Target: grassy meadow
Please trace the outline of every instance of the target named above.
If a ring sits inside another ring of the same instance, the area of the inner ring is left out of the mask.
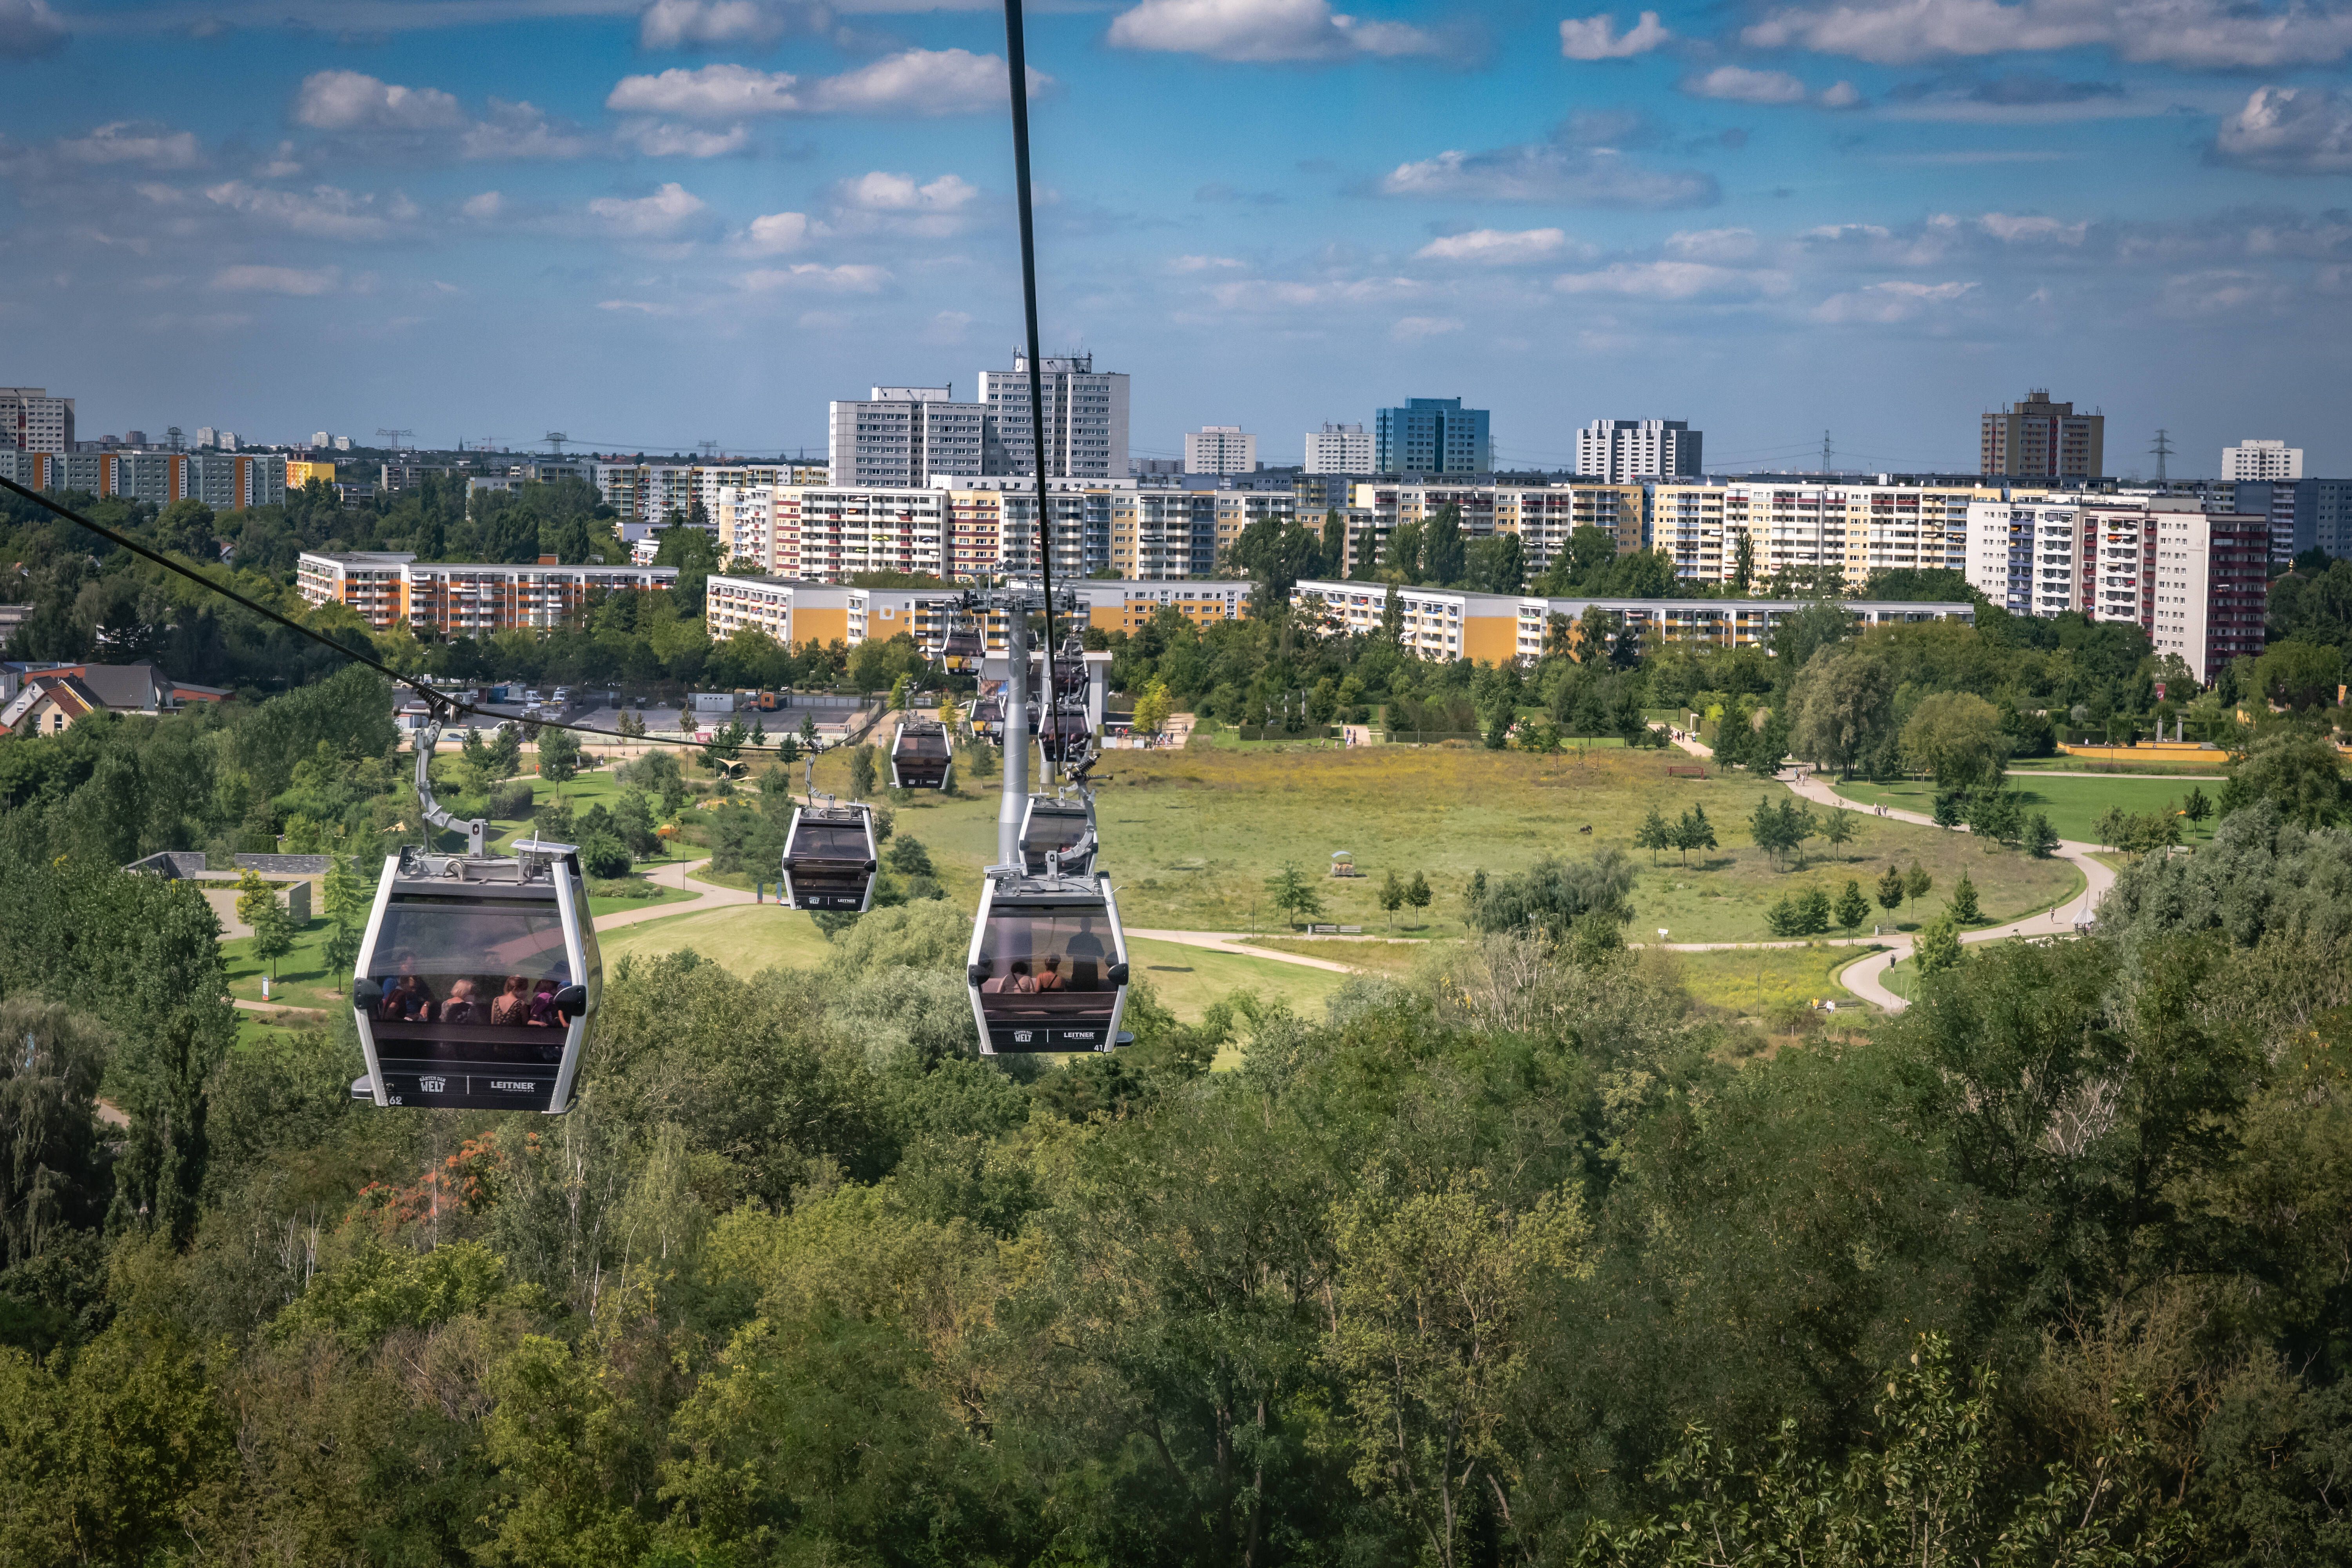
[[[2168,780],[2084,773],[2010,774],[2008,787],[2020,797],[2027,812],[2043,811],[2061,837],[2084,842],[2095,842],[2094,824],[2111,806],[2134,814],[2181,806],[2191,789],[2202,789],[2209,800],[2217,797],[2221,781]],[[1833,784],[1840,795],[1864,806],[1880,805],[1927,814],[1933,813],[1935,786],[1927,780],[1906,780],[1884,784],[1859,781]],[[2185,844],[2208,842],[2219,813],[2200,826],[2181,818]]]

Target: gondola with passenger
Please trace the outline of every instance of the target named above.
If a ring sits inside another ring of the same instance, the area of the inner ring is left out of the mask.
[[[892,785],[898,788],[945,791],[949,786],[951,765],[951,750],[946,728],[938,719],[910,716],[902,719],[889,754]]]
[[[1120,1042],[1119,1026],[1129,979],[1129,961],[1113,892],[1107,876],[1074,874],[1055,867],[1034,876],[1024,868],[1003,866],[989,868],[967,960],[968,986],[983,1055],[1108,1051]]]
[[[1024,872],[1034,877],[1045,874],[1054,857],[1064,872],[1084,877],[1092,874],[1098,843],[1091,791],[1065,788],[1053,795],[1033,794],[1028,796],[1020,832],[1020,847]]]
[[[1066,768],[1086,758],[1094,749],[1093,727],[1082,704],[1066,702],[1034,723],[1042,766],[1041,776],[1050,777],[1055,768]]]
[[[433,800],[426,772],[440,726],[436,722],[418,737],[418,790],[426,822],[433,827],[465,827],[469,842],[465,854],[437,854],[427,846],[408,846],[386,860],[353,966],[352,1005],[368,1074],[352,1085],[352,1096],[381,1107],[524,1110],[559,1115],[570,1108],[603,985],[601,962],[576,848],[534,838],[516,843],[510,856],[491,856],[485,851],[486,823],[457,823]]]

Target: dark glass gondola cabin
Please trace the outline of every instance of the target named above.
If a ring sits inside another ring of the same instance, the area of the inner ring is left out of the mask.
[[[1027,799],[1021,829],[1020,845],[1024,871],[1032,876],[1044,876],[1048,870],[1048,854],[1058,855],[1060,868],[1065,874],[1084,877],[1093,871],[1097,843],[1095,820],[1091,799],[1084,796],[1031,795]]]
[[[1112,889],[1107,876],[1033,877],[1007,866],[990,868],[968,956],[968,985],[983,1055],[1108,1051],[1117,1046],[1129,980],[1129,961]]]
[[[559,1115],[569,1109],[602,988],[601,964],[576,852],[570,845],[520,841],[514,858],[436,855],[413,846],[387,860],[353,969],[352,1006],[369,1074],[352,1091],[381,1107],[527,1110]]]
[[[865,913],[869,907],[878,858],[870,809],[861,805],[807,805],[795,809],[781,860],[786,906],[794,910],[842,913]]]
[[[952,756],[945,727],[938,720],[909,718],[902,722],[889,753],[892,786],[904,789],[945,790],[949,784]]]

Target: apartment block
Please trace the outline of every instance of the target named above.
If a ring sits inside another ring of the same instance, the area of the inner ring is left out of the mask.
[[[2053,402],[2045,389],[2035,389],[2022,401],[1980,416],[1980,473],[1988,477],[2057,479],[2098,478],[2104,475],[2104,416],[2097,414],[2077,414],[2072,402]]]
[[[1045,476],[1102,479],[1125,479],[1129,473],[1129,376],[1125,373],[1096,372],[1090,354],[1041,356],[1038,365],[1042,387]],[[1012,372],[980,372],[979,400],[987,408],[986,446],[981,466],[965,471],[986,475],[1034,475],[1039,443],[1033,425],[1027,356],[1016,353]]]
[[[840,642],[853,647],[870,637],[885,639],[905,632],[927,646],[936,640],[959,605],[960,594],[935,589],[867,589],[777,575],[713,574],[707,582],[706,623],[715,641],[749,626],[788,647]],[[1252,584],[1245,581],[1155,583],[1093,579],[1055,585],[1079,595],[1090,627],[1133,634],[1164,608],[1172,608],[1203,627],[1245,616]],[[986,648],[1001,652],[1006,642],[1002,615],[991,614],[983,620],[983,638]]]
[[[949,491],[925,488],[781,487],[772,490],[772,543],[770,569],[786,575],[841,582],[858,573],[887,571],[937,575],[943,574],[942,550],[949,510]]]
[[[2085,575],[2081,563],[2087,542],[2080,507],[2068,499],[2021,492],[2011,500],[1982,500],[1970,503],[1968,516],[1966,579],[1993,603],[2014,614],[2047,617],[2084,608]]]
[[[1381,474],[1472,475],[1493,472],[1489,410],[1464,408],[1462,398],[1414,398],[1399,406],[1379,408],[1375,418],[1374,471]]]
[[[2271,560],[2274,574],[2288,568],[2295,555],[2315,547],[2336,558],[2352,557],[2352,479],[2305,479],[2291,480],[2251,481],[2231,485],[2229,510],[2266,515],[2272,521]]]
[[[870,400],[832,402],[829,406],[829,483],[835,486],[922,486],[934,475],[983,472],[984,428],[989,410],[984,403],[955,404],[951,385],[873,387]]]
[[[1153,582],[1213,576],[1219,562],[1251,523],[1269,518],[1286,523],[1297,518],[1296,496],[1287,491],[1171,490],[1155,489],[1112,492],[1109,497],[1110,537],[1107,565],[1122,578]]]
[[[1533,663],[1543,655],[1555,616],[1573,625],[1592,606],[1622,617],[1647,647],[1679,641],[1704,641],[1721,646],[1767,646],[1779,621],[1805,608],[1807,600],[1714,599],[1669,600],[1577,598],[1476,593],[1462,590],[1400,587],[1396,591],[1403,646],[1423,658]],[[1293,605],[1318,613],[1335,632],[1378,636],[1387,614],[1389,589],[1381,584],[1355,581],[1302,580],[1293,591]],[[1973,604],[1856,600],[1842,605],[1862,626],[1948,620],[1974,624]]]
[[[1338,424],[1326,422],[1318,431],[1306,433],[1304,469],[1308,474],[1369,475],[1374,472],[1374,439],[1361,424]]]
[[[44,387],[0,387],[0,450],[59,455],[72,453],[75,443],[75,399],[49,396]]]
[[[1828,483],[1794,479],[1653,485],[1649,491],[1650,546],[1675,558],[1678,576],[1710,582],[1737,582],[1744,539],[1753,582],[1787,571],[1835,567],[1851,588],[1864,587],[1874,570],[1967,568],[1969,506],[1976,500],[1999,498],[2000,490],[1980,487]]]
[[[2179,656],[2201,684],[2210,683],[2221,668],[2237,658],[2257,656],[2264,649],[2267,584],[2271,532],[2267,517],[2168,510],[2154,511],[2155,555],[2151,575],[2150,636],[2158,653]]]
[[[1598,418],[1579,430],[1577,440],[1577,473],[1612,483],[1636,483],[1645,480],[1695,479],[1702,475],[1703,434],[1679,420]]]
[[[677,573],[671,567],[563,565],[548,556],[530,565],[423,563],[408,552],[303,553],[298,560],[298,591],[312,605],[334,601],[348,605],[378,631],[404,625],[415,629],[431,628],[445,637],[483,637],[502,630],[551,627],[564,623],[583,611],[594,590],[665,591],[674,584]]]
[[[1185,473],[1214,475],[1244,474],[1254,472],[1257,466],[1256,437],[1235,426],[1208,426],[1185,435]]]
[[[2296,480],[2303,477],[2303,449],[2288,447],[2284,440],[2250,438],[2222,450],[2221,478],[2224,481]]]
[[[79,491],[100,497],[120,497],[162,507],[184,499],[199,500],[219,512],[285,501],[288,465],[285,458],[265,454],[186,453],[151,451],[121,451],[61,455],[0,448],[0,473],[29,488],[51,491]]]

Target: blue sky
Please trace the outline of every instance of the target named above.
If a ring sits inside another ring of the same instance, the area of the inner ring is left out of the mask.
[[[2158,426],[2172,433],[2175,473],[2217,473],[2223,443],[2284,436],[2323,474],[2351,472],[2352,6],[2198,0],[1786,0],[1598,12],[1579,5],[1335,8],[1324,0],[1141,0],[1034,11],[1029,26],[1045,342],[1132,374],[1135,451],[1174,456],[1188,426],[1241,423],[1269,458],[1297,456],[1302,430],[1411,395],[1458,395],[1493,409],[1498,457],[1516,465],[1569,461],[1576,426],[1597,416],[1685,417],[1706,430],[1709,465],[1813,464],[1826,427],[1842,467],[1972,468],[1979,412],[2039,385],[2107,413],[2110,469],[2139,472]],[[76,395],[84,435],[212,424],[263,439],[406,427],[429,446],[562,429],[609,449],[823,447],[824,402],[881,382],[954,382],[1005,365],[1021,332],[1000,9],[897,0],[0,0],[0,380]]]

